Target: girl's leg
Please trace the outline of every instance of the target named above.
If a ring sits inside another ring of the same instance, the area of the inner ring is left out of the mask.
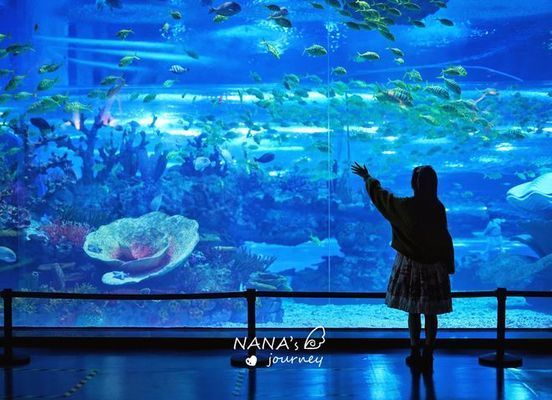
[[[438,324],[438,320],[437,315],[433,315],[425,314],[425,337],[426,335],[425,344],[428,349],[433,349],[436,339]]]
[[[411,350],[410,354],[406,359],[406,364],[411,367],[418,365],[421,358],[420,351],[420,341],[421,323],[420,314],[410,313],[409,312],[408,323],[410,338],[410,342]]]
[[[419,348],[420,343],[421,323],[420,314],[409,313],[408,320],[408,325],[410,337],[410,341],[411,347]]]

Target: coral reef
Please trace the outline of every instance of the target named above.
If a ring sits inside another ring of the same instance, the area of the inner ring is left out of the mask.
[[[103,274],[102,281],[107,284],[118,285],[130,283],[137,283],[149,278],[162,275],[180,266],[192,251],[199,241],[198,226],[197,222],[179,215],[169,216],[161,212],[153,212],[137,218],[122,218],[108,225],[102,226],[87,236],[83,247],[85,252],[91,257],[101,261],[118,270]]]

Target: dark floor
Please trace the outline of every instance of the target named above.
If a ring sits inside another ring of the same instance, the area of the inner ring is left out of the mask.
[[[275,364],[270,367],[248,370],[230,367],[230,351],[156,351],[54,350],[28,348],[22,350],[33,357],[30,365],[11,370],[6,369],[0,379],[0,399],[35,399],[58,398],[106,400],[169,399],[342,399],[512,399],[519,400],[552,398],[552,354],[516,353],[524,358],[523,368],[499,370],[478,365],[480,351],[438,350],[435,361],[435,370],[432,376],[412,374],[404,364],[405,349],[356,353],[331,352],[311,353],[323,358],[320,368],[315,364]]]

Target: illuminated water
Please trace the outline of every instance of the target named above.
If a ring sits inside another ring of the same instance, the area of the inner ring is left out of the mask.
[[[122,1],[122,8],[99,10],[94,0],[37,2],[0,0],[0,34],[10,35],[0,42],[0,151],[2,155],[0,213],[0,286],[29,290],[131,293],[230,291],[248,288],[287,290],[385,291],[393,256],[388,225],[369,203],[360,180],[348,171],[352,160],[364,163],[383,185],[400,195],[409,195],[410,171],[418,164],[433,164],[440,177],[439,194],[448,211],[448,223],[456,248],[457,273],[452,278],[453,290],[497,288],[549,290],[552,274],[551,216],[552,205],[551,106],[552,36],[549,23],[552,10],[550,2],[448,0],[442,10],[428,1],[388,2],[387,8],[364,9],[367,27],[355,28],[363,19],[350,3],[336,8],[321,0],[321,11],[307,2],[278,2],[288,10],[291,29],[278,25],[263,1],[241,1],[241,12],[219,23],[200,1]],[[245,320],[244,301],[207,301],[124,304],[21,300],[16,303],[16,323],[23,325],[235,326]],[[265,325],[405,327],[404,314],[376,302],[264,299],[258,306],[258,320]],[[495,316],[494,299],[455,301],[455,312],[443,318],[443,326],[492,327]],[[515,298],[509,302],[509,327],[550,327],[552,318],[548,302]],[[169,215],[154,215],[148,224],[134,222],[116,231],[111,224],[125,217],[137,218],[156,211]],[[536,181],[518,197],[507,200],[507,191],[519,184]],[[379,59],[358,62],[358,53],[377,52]],[[327,55],[309,55],[313,45],[323,46]],[[414,26],[410,20],[424,21],[424,28]],[[179,10],[181,19],[170,16]],[[9,260],[12,250],[18,261]]]

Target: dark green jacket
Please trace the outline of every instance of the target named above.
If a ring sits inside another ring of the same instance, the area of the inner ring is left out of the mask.
[[[449,273],[454,273],[454,252],[452,239],[448,231],[445,207],[439,200],[427,202],[416,197],[398,197],[382,188],[378,180],[370,176],[365,179],[366,189],[374,205],[385,218],[392,224],[392,241],[391,246],[400,253],[416,261],[423,263],[432,263],[440,261],[446,265]]]

